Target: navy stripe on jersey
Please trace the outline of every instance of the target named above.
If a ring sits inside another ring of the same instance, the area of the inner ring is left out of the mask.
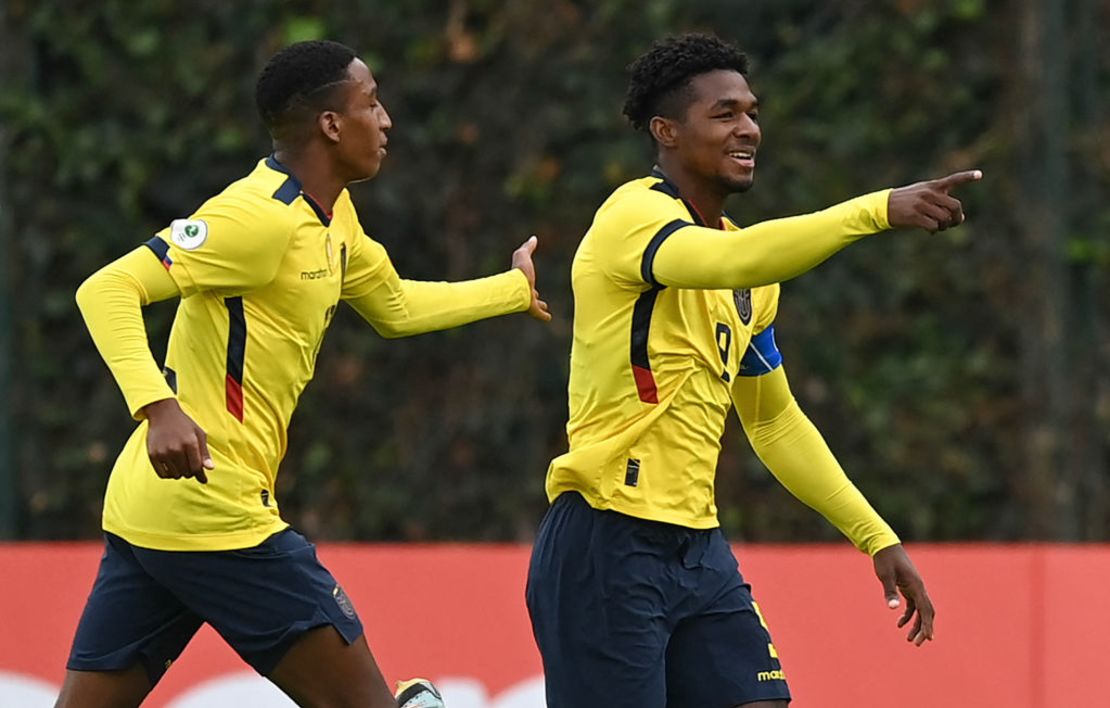
[[[749,345],[741,361],[739,375],[744,376],[759,376],[769,373],[783,364],[783,357],[777,346],[774,334],[774,327],[772,326],[751,338]]]
[[[225,303],[229,316],[229,327],[227,351],[227,370],[225,384],[227,409],[238,421],[243,422],[243,393],[242,389],[247,331],[242,296],[225,298]]]
[[[144,245],[152,251],[159,259],[162,264],[168,271],[173,262],[169,255],[169,245],[159,237],[155,236],[148,240]]]
[[[648,356],[648,343],[651,319],[657,295],[665,286],[658,283],[653,274],[653,262],[658,249],[669,236],[681,228],[694,225],[688,222],[676,219],[666,224],[653,236],[645,250],[641,263],[641,275],[644,281],[652,285],[651,289],[641,294],[634,305],[630,349],[630,358],[640,400],[649,403],[658,403],[658,395]]]
[[[641,275],[644,281],[652,285],[662,287],[655,278],[653,272],[653,262],[659,248],[668,237],[681,228],[694,225],[689,222],[676,219],[663,226],[653,237],[646,248],[641,263]]]
[[[320,220],[326,226],[330,225],[331,216],[304,191],[300,182],[286,167],[276,160],[273,154],[266,158],[265,164],[272,169],[287,175],[287,178],[274,193],[271,197],[287,205],[291,205],[298,196],[303,196],[306,201]]]
[[[648,355],[648,340],[652,314],[657,297],[663,288],[656,286],[640,295],[634,306],[631,333],[631,364],[640,400],[646,403],[658,404],[658,394]]]

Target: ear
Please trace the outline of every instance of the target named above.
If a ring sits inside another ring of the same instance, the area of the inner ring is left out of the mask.
[[[324,110],[317,117],[317,126],[324,138],[328,141],[334,143],[338,143],[340,138],[342,119],[338,112]]]
[[[671,119],[660,116],[653,116],[649,124],[649,130],[653,138],[661,146],[667,148],[675,148],[678,138],[678,126],[677,122]]]

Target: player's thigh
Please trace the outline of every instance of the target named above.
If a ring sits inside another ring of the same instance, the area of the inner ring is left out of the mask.
[[[770,633],[746,587],[739,587],[729,593],[735,597],[722,598],[719,608],[682,620],[675,629],[666,652],[667,708],[701,708],[709,706],[765,705],[785,705],[790,696],[784,673]]]
[[[395,702],[363,636],[349,644],[329,625],[304,632],[291,646],[268,677],[300,706],[316,708],[394,708]]]
[[[362,636],[363,628],[353,606],[336,580],[318,560],[314,546],[291,528],[272,536],[256,547],[240,550],[212,552],[173,552],[147,551],[138,553],[143,565],[195,613],[214,628],[243,659],[262,675],[268,676],[301,637],[313,629],[328,627],[335,639],[349,646]],[[363,680],[372,681],[375,675],[368,672]]]
[[[133,548],[122,539],[107,533],[104,553],[93,586],[78,624],[67,665],[68,671],[58,704],[64,706],[107,705],[131,705],[147,693],[181,652],[200,626],[201,621],[143,569],[135,556]]]
[[[555,502],[541,524],[531,557],[526,596],[533,632],[543,660],[548,708],[663,708],[665,701],[663,659],[668,633],[664,592],[666,569],[643,538],[626,532],[636,526],[626,517],[590,509],[578,494],[564,494]]]

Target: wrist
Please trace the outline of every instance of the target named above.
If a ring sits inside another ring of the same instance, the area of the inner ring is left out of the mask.
[[[873,559],[882,554],[897,553],[902,547],[901,541],[896,537],[892,537],[875,543],[873,548],[869,549],[869,553]]]
[[[509,272],[517,280],[517,303],[514,311],[519,312],[527,311],[531,307],[533,286],[526,270],[521,266],[514,265]]]
[[[152,402],[144,406],[140,409],[141,414],[148,420],[152,422],[166,415],[180,411],[180,407],[176,398],[171,397]]]
[[[892,229],[893,227],[890,221],[890,202],[894,189],[889,188],[878,192],[877,191],[876,206],[874,217],[876,223],[880,231]]]

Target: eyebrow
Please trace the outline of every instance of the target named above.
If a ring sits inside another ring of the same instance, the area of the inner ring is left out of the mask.
[[[724,108],[735,108],[740,106],[744,103],[741,100],[733,98],[728,98],[726,99],[720,99],[713,104],[710,110],[716,110]],[[759,105],[758,99],[753,99],[750,104],[747,110],[758,109]]]

